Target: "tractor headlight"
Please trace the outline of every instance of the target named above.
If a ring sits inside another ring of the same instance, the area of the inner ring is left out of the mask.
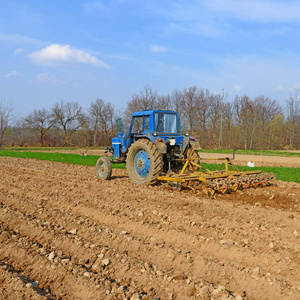
[[[153,136],[157,136],[157,132],[155,131],[153,131]]]
[[[187,136],[188,138],[189,134],[188,131],[187,133],[186,131],[185,136]]]
[[[174,146],[176,142],[175,138],[170,138],[172,139],[169,139],[170,146]]]

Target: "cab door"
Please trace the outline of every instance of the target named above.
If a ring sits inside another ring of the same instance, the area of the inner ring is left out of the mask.
[[[120,118],[116,120],[116,128],[117,136],[121,144],[121,148],[122,152],[126,151],[127,148],[129,144],[129,141],[126,136],[124,123],[122,118]]]

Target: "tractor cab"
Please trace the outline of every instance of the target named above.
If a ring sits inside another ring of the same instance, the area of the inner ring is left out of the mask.
[[[146,110],[144,111],[136,112],[133,114],[128,134],[126,134],[124,124],[122,119],[120,118],[116,120],[116,125],[117,137],[112,139],[112,151],[114,159],[120,159],[124,153],[126,153],[132,144],[136,141],[140,139],[144,138],[148,139],[154,143],[161,142],[165,142],[169,139],[177,136],[178,143],[182,143],[183,138],[181,135],[181,130],[179,117],[177,113],[173,111],[159,110]]]
[[[177,113],[172,111],[158,110],[148,110],[144,111],[133,113],[133,116],[130,128],[129,133],[132,137],[139,134],[155,136],[160,135],[180,135],[181,133],[179,117]]]

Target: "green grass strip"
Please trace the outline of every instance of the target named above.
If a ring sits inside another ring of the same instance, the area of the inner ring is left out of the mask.
[[[22,158],[26,158],[59,162],[61,162],[79,165],[91,166],[95,166],[99,156],[95,155],[80,156],[79,154],[69,154],[53,152],[49,153],[41,152],[32,152],[14,151],[0,150],[0,156],[4,156]],[[282,181],[295,182],[300,183],[300,168],[293,168],[271,167],[255,167],[253,168],[245,166],[237,166],[240,171],[244,170],[247,171],[261,170],[265,172],[271,173],[271,172],[275,174],[277,179]],[[212,171],[218,169],[225,169],[225,164],[210,164],[202,163],[202,166]],[[125,164],[113,164],[113,168],[126,169]]]
[[[2,150],[7,151],[21,151],[25,152],[30,151],[51,151],[66,150],[70,150],[74,151],[79,150],[77,151],[83,150],[81,151],[90,150],[102,150],[105,148],[102,146],[98,146],[100,147],[89,147],[85,148],[71,147],[6,147],[2,148]]]
[[[300,168],[293,168],[273,167],[263,167],[265,166],[257,167],[237,166],[236,167],[241,171],[253,171],[260,170],[267,173],[273,173],[276,175],[276,179],[289,182],[293,182],[300,183]],[[210,164],[202,163],[201,165],[205,168],[206,168],[212,171],[217,170],[224,170],[225,168],[225,164]],[[232,170],[234,169],[229,169]]]
[[[236,150],[236,155],[245,155],[270,156],[293,157],[300,157],[300,152],[293,151],[275,150],[245,150],[240,149]],[[6,147],[2,150],[9,151],[24,151],[22,152],[31,151],[47,151],[70,150],[77,151],[83,150],[81,151],[90,150],[100,150],[105,148],[103,147],[87,147],[83,148],[73,147]],[[202,149],[198,151],[204,153],[209,153],[228,154],[232,156],[233,150],[231,149]]]
[[[92,155],[82,156],[78,154],[74,154],[56,153],[58,152],[51,153],[37,152],[9,151],[3,150],[1,151],[0,152],[0,156],[4,156],[20,158],[25,158],[42,160],[58,162],[62,162],[71,164],[80,165],[91,166],[95,166],[97,161],[100,157],[96,155]],[[118,168],[125,169],[125,164],[113,164],[113,168]]]

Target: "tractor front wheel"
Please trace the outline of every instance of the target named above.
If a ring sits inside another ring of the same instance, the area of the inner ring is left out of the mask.
[[[132,182],[136,184],[143,185],[151,184],[155,183],[162,170],[163,164],[163,160],[161,155],[157,151],[155,144],[148,140],[142,139],[135,142],[130,148],[128,153],[126,162],[128,174]]]
[[[96,165],[96,176],[100,179],[106,180],[110,180],[111,179],[112,171],[112,165],[111,161],[108,156],[103,156],[98,159]]]

